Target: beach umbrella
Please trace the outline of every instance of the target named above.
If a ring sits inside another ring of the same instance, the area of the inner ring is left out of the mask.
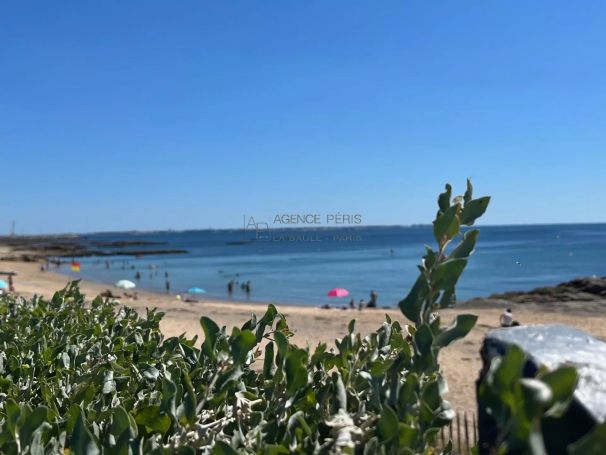
[[[187,290],[187,293],[194,294],[202,294],[207,292],[203,289],[199,287],[192,287]]]
[[[341,288],[335,288],[328,291],[327,295],[330,297],[335,297],[339,298],[348,296],[349,295],[349,291],[345,289]]]
[[[119,280],[119,281],[115,283],[115,286],[122,289],[132,289],[136,287],[135,283],[131,282],[133,281],[125,280]]]
[[[0,280],[0,289],[7,289],[8,287],[8,285],[6,281],[2,280]]]

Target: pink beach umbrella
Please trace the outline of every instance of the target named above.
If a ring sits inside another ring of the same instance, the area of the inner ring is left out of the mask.
[[[335,288],[328,291],[327,295],[330,297],[335,297],[339,298],[348,296],[349,294],[348,290],[341,288]]]

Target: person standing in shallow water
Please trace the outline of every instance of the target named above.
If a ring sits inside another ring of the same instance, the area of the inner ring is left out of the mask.
[[[230,280],[227,285],[227,289],[228,295],[230,298],[232,297],[234,284],[234,280]]]
[[[166,293],[169,294],[170,294],[170,282],[167,280],[166,279],[165,285]]]
[[[247,299],[251,298],[250,297],[251,289],[251,284],[250,280],[244,284],[244,288],[246,295]]]
[[[370,298],[367,307],[370,308],[375,308],[377,307],[377,303],[378,295],[374,290],[371,290],[370,294]]]

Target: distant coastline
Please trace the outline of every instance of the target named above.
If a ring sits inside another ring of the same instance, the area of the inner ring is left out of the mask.
[[[0,244],[5,244],[6,239],[20,238],[37,239],[35,238],[54,239],[106,235],[113,235],[136,236],[152,234],[166,234],[185,233],[208,232],[238,232],[244,229],[241,227],[223,227],[215,228],[209,227],[207,228],[163,229],[140,229],[118,230],[71,232],[65,232],[30,234],[0,235]],[[299,226],[281,226],[275,230],[298,229],[364,229],[419,228],[426,227],[430,228],[432,225],[428,223],[413,223],[411,224],[374,224],[352,225],[343,225],[333,226],[321,225],[305,227]],[[479,224],[473,227],[481,228],[518,227],[547,227],[570,226],[580,225],[581,226],[602,226],[606,225],[606,221],[598,222],[565,222],[543,223],[516,223],[494,224]]]
[[[175,254],[187,254],[187,249],[163,248],[156,247],[167,243],[159,242],[136,240],[105,241],[91,240],[85,235],[72,235],[64,234],[62,235],[18,236],[10,236],[0,237],[0,245],[5,245],[11,249],[11,254],[4,256],[1,260],[20,260],[27,262],[45,261],[51,259],[56,262],[66,258],[83,257],[137,256]],[[141,248],[139,247],[151,247],[155,248]]]

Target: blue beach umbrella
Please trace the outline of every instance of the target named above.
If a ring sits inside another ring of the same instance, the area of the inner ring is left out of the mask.
[[[192,287],[187,290],[188,293],[193,294],[202,294],[207,292],[203,289],[199,287]]]
[[[0,289],[6,289],[8,288],[8,284],[4,280],[0,280]]]

